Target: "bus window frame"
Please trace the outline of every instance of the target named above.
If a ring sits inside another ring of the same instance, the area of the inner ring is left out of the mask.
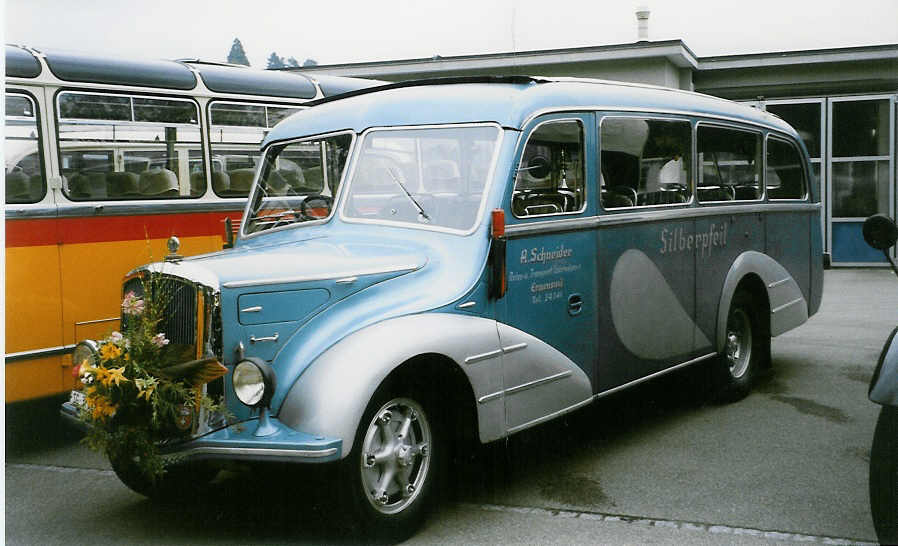
[[[60,127],[62,123],[74,124],[113,125],[117,123],[129,123],[155,127],[181,127],[196,128],[199,137],[195,144],[199,145],[204,168],[207,172],[211,165],[206,148],[206,131],[203,126],[202,108],[194,95],[187,96],[180,94],[173,95],[158,93],[123,90],[111,90],[107,88],[89,89],[74,87],[63,87],[56,90],[53,97],[55,136],[55,143],[60,176],[65,179],[62,173],[62,162],[63,147],[60,140]],[[60,100],[63,94],[98,95],[180,101],[191,103],[195,108],[197,124],[133,121],[133,105],[132,104],[132,121],[122,121],[97,119],[65,118],[60,117]],[[72,198],[67,183],[62,184],[61,194],[69,201],[75,203],[119,203],[158,202],[178,202],[201,199],[208,193],[209,177],[208,171],[203,179],[204,189],[199,195],[179,195],[171,197],[155,197],[142,195],[131,199],[88,198],[84,199]],[[187,179],[188,187],[191,182]]]
[[[34,119],[37,129],[37,147],[39,156],[40,168],[40,172],[42,179],[42,194],[39,200],[17,203],[9,203],[4,197],[4,205],[17,207],[24,205],[35,205],[44,202],[50,193],[49,175],[47,167],[47,163],[44,151],[44,141],[45,133],[43,129],[43,121],[42,117],[41,106],[35,94],[28,90],[16,87],[12,87],[4,86],[4,92],[6,96],[13,95],[23,95],[31,101],[35,114]],[[8,116],[5,115],[4,124]],[[5,175],[5,164],[4,166],[4,177]]]
[[[695,190],[696,204],[718,206],[764,203],[768,201],[766,189],[766,144],[765,135],[769,132],[760,126],[735,124],[713,118],[697,120],[694,126],[694,144],[696,169],[695,174]],[[761,193],[758,198],[750,200],[739,199],[727,200],[719,200],[704,201],[698,198],[700,172],[704,165],[699,164],[698,131],[703,126],[711,128],[731,130],[754,134],[758,139],[758,152],[760,156],[755,162],[759,167],[758,177]]]
[[[764,180],[765,196],[768,202],[774,203],[785,202],[804,202],[808,201],[811,191],[810,185],[811,180],[804,157],[799,147],[793,138],[775,132],[767,131],[764,136]],[[768,143],[770,139],[774,139],[791,147],[798,157],[800,166],[802,170],[804,195],[800,198],[771,198],[767,189],[768,152]]]
[[[636,210],[642,210],[665,209],[681,207],[691,207],[700,203],[697,197],[697,120],[687,117],[680,113],[672,112],[668,115],[662,112],[616,111],[597,111],[597,138],[596,153],[597,169],[596,183],[599,187],[601,183],[602,122],[606,119],[634,118],[644,120],[685,122],[689,124],[691,137],[690,150],[691,179],[689,183],[689,199],[683,203],[658,204],[654,205],[636,205],[625,207],[604,207],[601,196],[601,187],[597,188],[598,197],[597,202],[598,210],[604,213],[632,212]]]

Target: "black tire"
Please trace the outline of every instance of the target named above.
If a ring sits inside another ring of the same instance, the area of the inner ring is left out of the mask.
[[[218,469],[209,465],[201,463],[185,463],[168,467],[163,475],[154,480],[144,474],[133,459],[109,456],[110,465],[121,482],[133,491],[151,499],[176,499],[205,486],[218,474]]]
[[[397,388],[386,384],[381,386],[369,402],[358,428],[352,450],[342,462],[341,474],[344,482],[345,501],[351,508],[357,522],[366,536],[399,541],[409,537],[418,529],[434,506],[439,491],[442,487],[448,457],[445,431],[434,401],[423,388]]]
[[[878,539],[882,544],[898,544],[898,408],[883,405],[877,422],[872,445],[869,472],[869,492],[872,518]]]
[[[759,309],[750,292],[740,289],[734,294],[727,317],[724,349],[717,359],[714,368],[717,401],[723,403],[735,402],[747,396],[759,371],[768,366],[770,341],[769,331]]]

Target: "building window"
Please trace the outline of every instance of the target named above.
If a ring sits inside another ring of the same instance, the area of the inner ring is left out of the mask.
[[[889,155],[890,105],[887,99],[873,100],[840,101],[832,103],[832,216],[842,218],[862,218],[873,214],[889,212]]]

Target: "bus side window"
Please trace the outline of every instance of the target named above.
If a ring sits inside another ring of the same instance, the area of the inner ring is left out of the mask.
[[[737,129],[699,125],[697,132],[697,140],[699,164],[698,197],[701,202],[749,201],[761,199],[763,194],[760,178],[761,137],[758,133]]]
[[[602,207],[606,209],[681,204],[688,202],[691,197],[691,145],[692,139],[690,122],[681,120],[645,119],[632,117],[604,118],[601,124],[600,186]]]
[[[511,209],[516,217],[538,216],[581,212],[585,208],[584,141],[583,126],[579,120],[563,120],[543,123],[532,132],[523,153],[516,177]]]
[[[6,115],[4,145],[6,198],[6,204],[38,203],[46,193],[46,181],[44,175],[43,163],[40,151],[41,139],[38,123],[36,104],[29,96],[10,92],[5,96]]]
[[[95,93],[65,92],[59,95],[58,103],[60,160],[68,197],[74,200],[114,200],[200,197],[205,191],[205,172],[197,106],[193,101],[185,99],[143,97]]]
[[[767,193],[771,200],[778,200],[787,199],[802,200],[807,196],[807,183],[802,158],[795,146],[781,139],[770,137],[767,142],[767,159],[765,176]]]
[[[218,165],[213,165],[212,184],[213,192],[222,197],[247,197],[252,184],[254,174],[261,157],[259,146],[268,129],[286,117],[300,110],[301,108],[255,104],[248,104],[220,101],[214,101],[208,106],[211,153]],[[321,191],[321,179],[320,166],[313,157],[312,163],[307,165],[312,171],[305,174],[301,164],[291,164],[276,174],[284,180],[284,190],[299,194]],[[320,169],[314,172],[315,165]]]

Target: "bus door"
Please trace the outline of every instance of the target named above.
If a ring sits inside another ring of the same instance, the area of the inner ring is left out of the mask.
[[[692,126],[690,120],[625,114],[604,116],[599,122],[600,156],[600,199],[603,210],[598,236],[599,353],[598,392],[604,392],[694,358],[696,339],[705,342],[695,320],[695,255],[699,245],[692,205]]]
[[[697,197],[703,208],[713,207],[719,210],[721,214],[703,215],[696,219],[695,232],[702,242],[696,252],[697,286],[697,319],[700,331],[704,334],[696,347],[704,353],[714,352],[720,301],[726,277],[734,261],[742,253],[748,251],[765,252],[765,215],[759,210],[752,210],[763,198],[761,133],[724,126],[713,126],[700,123],[696,131],[698,164]],[[803,232],[808,233],[805,225]]]
[[[498,306],[499,333],[504,353],[503,359],[507,426],[510,431],[591,398],[596,352],[595,257],[594,204],[587,204],[587,180],[594,179],[594,161],[587,161],[586,154],[593,142],[591,114],[573,115],[544,116],[533,123],[522,141],[527,143],[520,153],[507,215],[510,229],[507,245],[507,293]]]
[[[5,281],[6,315],[5,345],[6,359],[6,402],[12,402],[54,394],[64,389],[67,371],[63,366],[67,358],[62,335],[61,297],[57,215],[52,193],[48,189],[45,161],[47,153],[42,136],[52,133],[46,130],[46,110],[40,108],[41,88],[9,89],[5,96],[6,114],[4,135],[6,224],[6,276]]]

